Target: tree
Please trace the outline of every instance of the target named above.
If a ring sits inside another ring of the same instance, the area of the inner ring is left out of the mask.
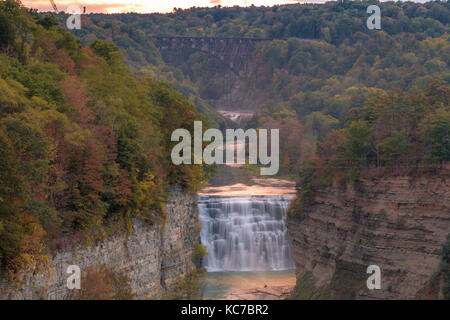
[[[384,160],[387,166],[391,166],[395,163],[399,164],[398,162],[402,156],[407,160],[407,155],[408,151],[412,144],[408,142],[408,136],[405,130],[396,130],[389,136],[382,141],[378,146],[380,152],[381,160]]]
[[[13,44],[14,40],[15,34],[12,24],[11,24],[9,19],[6,15],[1,12],[0,13],[0,49],[4,49]]]
[[[57,22],[55,18],[52,14],[46,14],[43,18],[38,21],[38,24],[42,25],[44,28],[49,29],[53,27],[57,26]]]
[[[425,142],[430,148],[430,156],[434,158],[440,159],[442,161],[450,161],[450,110],[447,106],[439,109],[432,115],[427,117],[422,126],[423,133]]]
[[[370,151],[371,141],[370,142],[371,134],[371,129],[366,121],[358,120],[359,121],[352,122],[349,127],[345,130],[344,135],[345,138],[341,147],[342,149],[342,154],[345,160],[354,165],[359,166],[365,166],[365,161],[369,151]]]
[[[112,59],[118,55],[119,55],[119,51],[118,47],[114,45],[109,42],[101,40],[97,40],[92,43],[90,47],[93,49],[94,53],[101,57],[103,57],[107,62],[111,62]]]

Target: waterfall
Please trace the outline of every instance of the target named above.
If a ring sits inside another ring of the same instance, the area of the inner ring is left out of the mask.
[[[203,260],[203,265],[207,271],[228,271],[279,270],[294,269],[294,265],[290,243],[285,221],[285,215],[292,196],[260,196],[244,197],[210,196],[199,196],[199,218],[202,225],[200,235],[202,245],[206,246],[208,254]]]

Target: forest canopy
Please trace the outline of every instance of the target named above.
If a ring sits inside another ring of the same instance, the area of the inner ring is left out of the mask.
[[[443,86],[448,86],[450,79],[450,55],[449,30],[450,4],[446,1],[432,1],[424,3],[361,1],[335,1],[322,4],[297,4],[266,7],[225,7],[178,9],[169,14],[91,14],[86,16],[84,27],[73,32],[86,44],[99,39],[107,39],[115,43],[126,57],[126,62],[138,72],[149,72],[168,79],[186,96],[198,102],[217,101],[231,96],[230,109],[255,110],[257,115],[246,125],[253,128],[280,128],[282,175],[297,176],[301,163],[308,161],[329,133],[345,126],[352,110],[364,107],[367,101],[395,89],[406,93],[424,89],[434,79],[440,79]],[[249,74],[239,79],[231,75],[225,64],[219,64],[215,58],[192,49],[158,51],[150,39],[150,35],[268,38],[273,40],[261,42],[253,53],[252,64]],[[367,7],[375,3],[382,9],[381,30],[370,30],[366,27]],[[312,41],[303,42],[305,38]]]
[[[170,161],[171,142],[170,131],[181,127],[191,130],[195,119],[203,119],[192,104],[168,84],[147,76],[136,77],[123,63],[120,51],[114,44],[101,40],[94,41],[89,47],[83,47],[77,37],[56,26],[55,20],[22,7],[15,0],[0,1],[0,185],[0,270],[12,275],[24,267],[35,268],[46,265],[46,247],[58,248],[61,237],[91,242],[122,230],[129,230],[132,218],[139,217],[148,223],[159,223],[165,220],[164,203],[168,187],[178,185],[190,192],[196,191],[207,178],[208,170],[200,166],[175,166]]]
[[[298,178],[299,195],[293,208],[296,213],[313,198],[315,188],[333,183],[356,182],[359,175],[375,167],[380,174],[439,168],[449,160],[449,108],[450,56],[449,33],[450,3],[437,1],[423,3],[401,2],[349,1],[264,7],[201,8],[177,9],[169,14],[83,14],[81,30],[63,31],[66,14],[40,13],[20,6],[15,0],[0,2],[0,254],[1,271],[13,273],[25,266],[46,265],[45,246],[58,247],[61,237],[94,241],[121,230],[130,228],[132,218],[139,217],[151,224],[161,222],[165,219],[164,204],[166,187],[178,185],[188,191],[196,191],[207,179],[210,169],[202,166],[174,166],[170,161],[170,133],[176,128],[192,129],[194,119],[208,119],[212,126],[223,129],[233,125],[215,112],[210,104],[228,95],[235,107],[257,111],[247,126],[253,128],[280,128],[281,175]],[[250,72],[241,78],[233,78],[226,66],[213,57],[194,50],[160,52],[152,41],[150,35],[269,38],[257,46],[252,55]],[[382,14],[381,30],[367,30],[368,4],[379,4]]]

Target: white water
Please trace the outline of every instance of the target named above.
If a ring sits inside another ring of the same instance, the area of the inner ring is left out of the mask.
[[[285,216],[289,203],[293,196],[263,196],[241,197],[213,196],[199,196],[199,218],[202,225],[200,234],[201,238],[201,243],[207,247],[208,254],[203,260],[203,265],[208,272],[217,271],[268,271],[294,269],[294,265],[291,248],[285,222]]]

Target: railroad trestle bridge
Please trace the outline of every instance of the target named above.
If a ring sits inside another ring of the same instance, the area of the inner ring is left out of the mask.
[[[191,49],[202,52],[211,56],[223,63],[234,73],[239,76],[249,73],[255,49],[257,44],[263,42],[277,40],[285,40],[283,39],[264,38],[218,37],[202,37],[180,36],[171,36],[151,35],[150,37],[156,46],[161,50],[166,50],[173,49],[177,50],[186,49]],[[303,41],[310,41],[306,39],[300,39]]]

